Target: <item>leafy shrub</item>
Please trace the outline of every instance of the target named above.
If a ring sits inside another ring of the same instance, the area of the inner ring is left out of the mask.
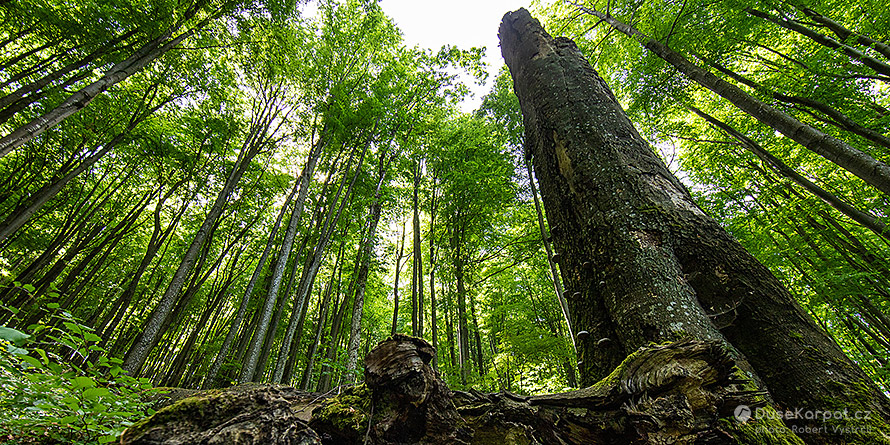
[[[58,443],[109,443],[115,441],[122,431],[134,421],[154,413],[143,399],[147,392],[154,391],[148,379],[131,377],[122,372],[120,359],[109,357],[107,351],[98,345],[100,338],[93,330],[54,303],[46,305],[48,313],[47,321],[29,326],[27,333],[0,325],[0,442],[15,444]],[[5,310],[17,314],[17,309],[0,305],[0,311]],[[22,289],[30,292],[25,285]]]

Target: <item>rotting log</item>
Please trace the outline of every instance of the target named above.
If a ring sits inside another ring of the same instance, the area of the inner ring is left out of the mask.
[[[430,365],[436,351],[425,340],[397,334],[382,342],[365,357],[365,384],[339,388],[339,395],[310,393],[279,385],[250,385],[207,391],[171,404],[125,431],[121,444],[386,444],[409,443],[448,444],[731,444],[736,443],[771,444],[801,443],[779,423],[754,418],[743,424],[729,417],[739,404],[756,408],[762,399],[760,393],[743,390],[746,386],[729,353],[719,343],[685,340],[663,345],[651,345],[630,355],[606,378],[592,386],[567,393],[532,396],[510,394],[451,391]]]

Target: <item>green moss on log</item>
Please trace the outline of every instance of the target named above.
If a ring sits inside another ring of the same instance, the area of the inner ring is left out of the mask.
[[[365,383],[354,387],[347,388],[339,395],[328,400],[312,412],[312,427],[320,431],[335,431],[346,436],[351,440],[363,437],[369,425],[371,413],[372,393]]]

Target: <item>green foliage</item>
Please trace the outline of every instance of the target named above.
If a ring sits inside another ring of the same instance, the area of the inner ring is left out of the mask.
[[[119,359],[108,356],[107,351],[97,344],[100,339],[91,329],[69,313],[60,309],[56,303],[47,307],[51,314],[47,322],[30,326],[28,335],[18,330],[0,326],[0,436],[7,439],[7,443],[113,443],[122,431],[133,422],[153,412],[143,397],[154,391],[147,378],[138,379],[122,373]]]

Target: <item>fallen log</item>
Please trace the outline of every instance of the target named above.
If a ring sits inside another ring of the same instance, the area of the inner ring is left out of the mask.
[[[715,342],[685,341],[646,347],[629,356],[611,375],[591,387],[565,393],[534,396],[450,390],[430,365],[435,352],[431,345],[422,339],[397,334],[377,345],[365,359],[365,383],[339,389],[339,394],[322,394],[302,392],[286,386],[254,385],[207,391],[171,404],[123,432],[121,444],[401,444],[405,443],[454,444],[729,444],[736,443],[769,444],[801,443],[782,423],[765,419],[732,419],[733,411],[741,405],[753,408],[763,405],[763,394],[749,390],[726,350]]]

